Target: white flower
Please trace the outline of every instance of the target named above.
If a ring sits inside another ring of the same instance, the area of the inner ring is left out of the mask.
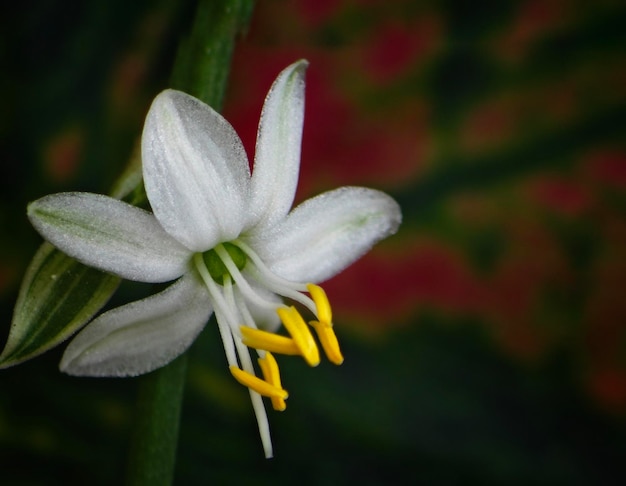
[[[156,283],[177,280],[160,293],[106,312],[83,329],[67,347],[59,368],[70,374],[92,376],[131,376],[145,373],[167,364],[189,347],[214,311],[232,375],[249,389],[267,457],[272,455],[268,423],[261,395],[270,397],[275,409],[284,410],[287,393],[282,387],[273,353],[302,355],[312,367],[319,363],[318,347],[301,313],[293,306],[283,305],[282,296],[301,305],[315,318],[309,322],[329,359],[338,365],[343,360],[333,329],[330,306],[323,290],[315,284],[333,276],[367,252],[375,242],[395,232],[402,220],[398,203],[380,191],[348,186],[312,198],[290,211],[298,179],[304,105],[304,72],[308,62],[298,61],[281,72],[269,92],[262,111],[252,176],[242,143],[230,124],[209,106],[182,92],[167,90],[157,96],[148,113],[142,138],[142,159],[145,188],[153,213],[106,196],[84,193],[62,193],[42,198],[30,204],[27,212],[34,227],[52,244],[85,264],[131,280]],[[263,379],[256,376],[248,348],[256,348]],[[274,334],[282,321],[291,337]]]

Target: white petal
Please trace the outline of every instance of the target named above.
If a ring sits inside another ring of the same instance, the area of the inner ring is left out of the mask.
[[[175,279],[186,271],[190,254],[188,250],[166,233],[151,213],[118,200],[106,196],[87,193],[62,193],[44,197],[28,205],[28,216],[31,222],[44,238],[61,250],[85,264],[127,279],[145,282],[163,282]]]
[[[292,205],[298,180],[304,111],[304,76],[308,61],[300,60],[282,71],[273,84],[265,100],[259,125],[252,179],[252,198],[250,206],[250,227],[257,224],[270,225],[282,219],[289,211]]]
[[[241,142],[231,125],[220,115],[201,101],[184,93],[167,89],[156,97],[147,116],[142,138],[142,151],[143,173],[147,195],[155,215],[165,230],[190,249],[196,251],[208,250],[220,242],[234,239],[242,229],[246,219],[250,172],[246,155]]]
[[[60,364],[60,369],[68,374],[80,376],[134,376],[148,372],[165,365],[184,352],[193,342],[208,320],[212,311],[206,290],[192,274],[187,274],[162,292],[142,300],[128,304],[104,313],[80,332],[67,347]]]
[[[250,238],[250,243],[267,264],[277,275],[290,280],[304,282],[321,282],[335,275],[363,255],[378,241],[396,232],[402,218],[399,205],[389,196],[379,191],[357,187],[344,187],[320,195],[306,201],[291,212],[284,221],[269,231]]]

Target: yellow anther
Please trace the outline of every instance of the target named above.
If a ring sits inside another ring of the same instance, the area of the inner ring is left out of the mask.
[[[255,349],[264,350],[287,355],[301,355],[300,350],[293,339],[261,330],[252,328],[245,326],[241,326],[242,341],[244,345]]]
[[[332,327],[316,321],[311,321],[310,323],[315,329],[326,355],[331,362],[339,366],[344,360],[343,356],[340,350],[337,338]]]
[[[287,391],[271,384],[233,365],[229,367],[232,375],[239,383],[255,391],[261,395],[272,398],[273,397],[285,399],[288,397]]]
[[[277,362],[271,353],[266,352],[264,358],[259,358],[258,362],[266,382],[280,389],[282,389],[278,366]],[[284,399],[280,397],[275,397],[270,397],[273,408],[278,411],[284,411],[286,408],[286,404]]]
[[[322,287],[311,283],[307,285],[307,289],[311,296],[315,304],[317,310],[317,314],[320,322],[327,325],[332,325],[332,312],[329,301],[325,292]]]
[[[319,351],[311,333],[307,325],[297,310],[293,307],[279,307],[277,310],[278,315],[299,349],[306,362],[311,366],[316,366],[320,363]]]

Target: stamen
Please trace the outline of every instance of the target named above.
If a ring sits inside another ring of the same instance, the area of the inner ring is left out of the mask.
[[[301,355],[300,350],[293,339],[261,330],[252,328],[245,326],[241,326],[242,342],[247,346],[255,349],[268,351],[286,355]]]
[[[264,358],[259,358],[258,361],[266,381],[277,388],[282,389],[278,366],[275,359],[271,353],[267,352]],[[284,399],[279,397],[270,397],[273,408],[278,411],[284,411],[286,408],[286,404]]]
[[[316,306],[312,299],[302,293],[306,288],[305,284],[295,283],[280,277],[267,268],[261,258],[246,244],[239,240],[235,240],[232,244],[238,246],[252,262],[250,271],[257,274],[256,277],[268,289],[275,293],[298,302],[308,308],[312,313],[316,313]]]
[[[344,359],[340,350],[337,338],[334,332],[333,327],[317,321],[311,321],[309,324],[314,327],[326,355],[331,362],[337,365],[343,364]]]
[[[262,398],[255,385],[266,383],[254,376],[254,371],[247,347],[242,344],[240,339],[233,336],[233,330],[237,328],[237,309],[233,303],[232,281],[229,275],[222,275],[222,287],[218,286],[207,269],[202,254],[196,253],[193,259],[195,267],[206,286],[212,298],[219,330],[223,341],[229,367],[235,379],[248,388],[266,458],[273,457],[273,451],[267,415]],[[237,364],[237,355],[238,355],[246,371],[241,370]],[[230,295],[230,298],[226,298],[222,291]],[[252,384],[255,388],[250,387],[248,383]],[[280,393],[286,393],[283,389]]]
[[[314,284],[311,283],[307,284],[307,288],[315,304],[317,311],[317,315],[320,322],[328,326],[332,326],[332,312],[328,298],[323,288]]]
[[[244,299],[240,292],[235,294],[236,305],[241,315],[244,325],[252,328],[256,328],[256,324],[254,319],[249,310],[247,304]]]
[[[221,259],[223,264],[230,273],[230,275],[237,285],[241,293],[247,297],[251,301],[262,307],[270,308],[274,308],[276,304],[261,297],[252,289],[247,281],[230,257],[227,251],[219,246],[214,249]]]
[[[203,263],[201,254],[194,255],[194,262],[198,272],[205,284],[213,300],[218,326],[223,343],[227,360],[230,366],[237,363],[235,347],[232,336],[232,330],[228,323],[232,317],[229,314],[227,305],[217,285],[213,280]]]
[[[289,396],[286,390],[277,387],[247,372],[242,370],[236,366],[231,365],[229,368],[234,378],[241,384],[255,391],[261,395],[269,397],[273,397],[285,399]]]
[[[281,307],[276,310],[285,327],[292,337],[301,354],[310,366],[317,366],[320,361],[319,352],[317,346],[309,329],[299,312],[293,307]]]
[[[254,412],[256,416],[258,426],[266,457],[272,457],[272,446],[267,415],[261,395],[256,389],[248,388]],[[243,367],[245,371],[242,372],[260,382],[265,383],[254,375],[254,369],[252,365],[252,361],[247,347],[242,343],[240,339],[234,339],[235,345]],[[249,386],[244,383],[240,381],[245,386]],[[283,389],[282,392],[287,393]]]
[[[264,281],[268,281],[275,285],[288,287],[297,291],[304,291],[307,287],[302,284],[294,284],[294,282],[287,280],[275,274],[269,269],[258,255],[247,244],[240,240],[233,240],[232,244],[239,247],[245,254],[254,263],[254,267],[258,269],[263,276]]]

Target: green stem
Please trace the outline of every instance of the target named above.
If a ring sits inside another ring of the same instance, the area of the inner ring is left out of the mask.
[[[127,484],[132,486],[147,485],[167,485],[172,484],[178,438],[180,414],[188,359],[186,353],[163,368],[140,378],[139,393],[136,410],[136,417],[130,455]]]
[[[174,476],[181,406],[183,397],[187,358],[185,354],[168,365],[140,379],[137,412],[130,451],[127,484],[135,486],[144,485],[170,485]],[[196,16],[189,35],[184,38],[179,49],[172,76],[171,87],[187,92],[219,110],[222,105],[236,37],[246,28],[252,12],[253,0],[201,0],[198,4]]]
[[[200,99],[217,110],[221,110],[226,89],[232,56],[236,39],[246,29],[253,10],[253,0],[204,0],[199,2],[194,23],[188,36],[183,39],[179,48],[171,80],[171,87],[184,91]]]

